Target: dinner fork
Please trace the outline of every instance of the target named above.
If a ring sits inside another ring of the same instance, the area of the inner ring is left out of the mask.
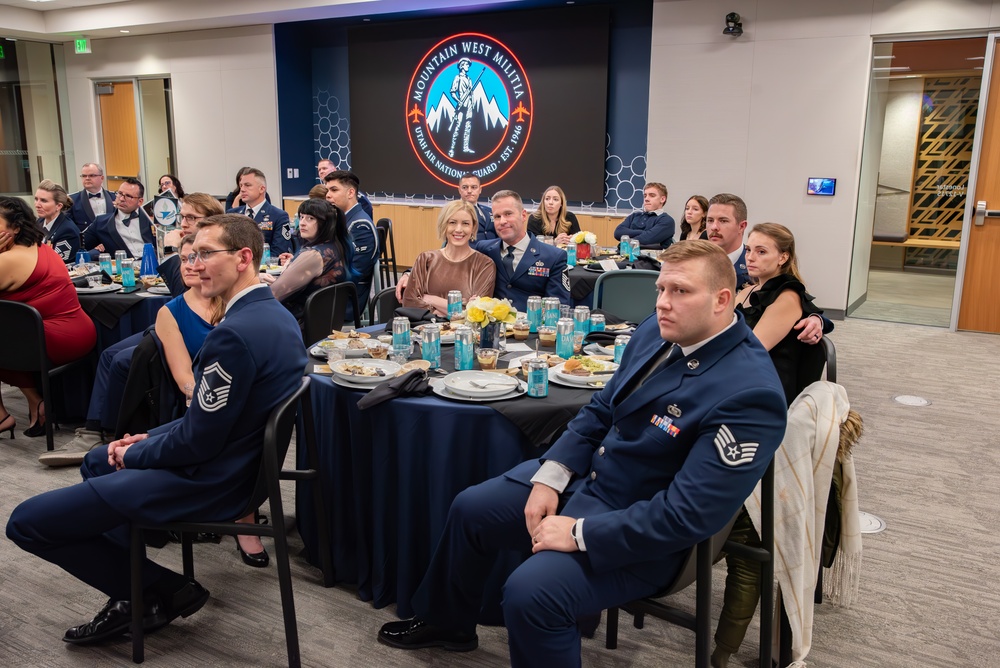
[[[484,389],[491,386],[499,386],[508,387],[513,389],[514,386],[508,383],[501,383],[495,382],[483,383],[476,381],[469,380],[469,384],[473,386],[480,389]]]

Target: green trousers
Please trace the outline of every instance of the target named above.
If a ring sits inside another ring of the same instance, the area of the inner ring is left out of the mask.
[[[738,651],[754,614],[760,597],[760,562],[725,553],[727,573],[723,604],[715,637],[716,646],[724,651],[734,654]],[[740,511],[729,535],[730,540],[752,547],[761,547],[761,541],[744,506]]]

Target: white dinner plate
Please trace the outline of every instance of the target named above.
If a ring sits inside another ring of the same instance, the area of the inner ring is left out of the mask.
[[[457,394],[448,389],[445,384],[446,378],[434,378],[429,381],[432,389],[435,394],[447,399],[466,402],[479,403],[491,401],[499,401],[523,396],[527,391],[527,383],[517,379],[517,386],[501,395],[492,397],[470,397]]]
[[[611,374],[603,374],[596,376],[576,376],[563,371],[565,363],[562,363],[550,369],[550,380],[554,379],[561,384],[573,387],[584,388],[593,387],[589,384],[594,381],[602,381],[606,382],[611,379]],[[618,365],[613,362],[603,362],[605,369],[610,370],[618,369]]]
[[[480,399],[493,398],[503,396],[512,392],[519,386],[519,381],[511,376],[490,372],[470,370],[471,371],[459,371],[448,375],[444,380],[444,387],[453,394],[465,397]],[[478,388],[474,383],[486,386]]]
[[[595,355],[614,356],[614,351],[613,347],[609,348],[596,343],[591,343],[584,346],[583,352],[589,355]]]
[[[122,286],[118,284],[110,284],[108,285],[103,285],[96,287],[76,287],[76,291],[80,294],[93,294],[117,292],[122,289]]]
[[[400,369],[400,365],[388,360],[366,359],[348,360],[336,362],[331,365],[334,376],[355,384],[368,385],[374,385],[388,380],[395,376]],[[358,366],[381,369],[385,375],[377,376],[367,376],[355,375],[343,370],[349,366]]]
[[[149,294],[160,295],[170,295],[170,291],[168,287],[164,285],[155,285],[150,287],[146,290]]]
[[[345,388],[367,392],[375,388],[379,384],[364,384],[354,383],[333,375],[331,378],[334,384]]]
[[[350,339],[338,339],[336,340],[328,339],[324,341],[322,346],[318,344],[309,350],[311,355],[321,358],[326,358],[326,353],[323,346],[332,346],[336,348],[344,350],[346,358],[354,359],[368,357],[368,348],[381,344],[377,339],[359,339],[366,344],[366,348],[348,348]]]

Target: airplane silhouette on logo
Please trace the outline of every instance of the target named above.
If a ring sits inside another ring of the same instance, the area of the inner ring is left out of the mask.
[[[518,115],[516,120],[519,124],[524,122],[524,115],[531,115],[529,111],[524,107],[522,102],[519,101],[517,107],[511,111],[512,115]]]
[[[412,123],[416,124],[420,122],[419,117],[424,115],[418,108],[415,103],[413,109],[409,112],[407,114],[408,117],[412,117]]]

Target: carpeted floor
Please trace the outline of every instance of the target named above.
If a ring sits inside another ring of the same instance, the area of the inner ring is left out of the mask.
[[[1000,398],[1000,337],[854,319],[838,323],[833,338],[838,348],[840,380],[866,423],[866,434],[856,451],[861,508],[886,520],[886,531],[865,537],[860,601],[849,611],[824,604],[816,610],[810,666],[1000,666],[1000,565],[1000,516],[996,509],[1000,484],[1000,432],[996,416]],[[213,595],[203,610],[147,639],[146,666],[280,666],[286,663],[275,567],[256,571],[241,564],[231,540],[220,545],[196,545],[196,574]],[[59,641],[65,629],[90,618],[104,602],[100,595],[38,558],[23,553],[0,538],[0,660],[6,668],[25,666],[68,667],[130,665],[127,641],[94,648],[75,648]],[[321,588],[317,572],[297,557],[293,561],[296,606],[304,666],[507,666],[506,633],[500,628],[480,628],[481,649],[465,655],[423,650],[409,654],[384,647],[373,639],[380,624],[395,618],[392,609],[377,610],[358,600],[348,587]],[[0,516],[4,521],[22,498],[79,480],[73,469],[48,470],[36,463],[45,441],[21,436],[27,413],[18,391],[3,387],[3,399],[20,424],[15,440],[0,439]],[[623,619],[618,650],[605,650],[603,623],[594,639],[582,641],[585,666],[684,666],[693,664],[693,634],[652,619],[639,631]],[[731,666],[756,666],[757,622]],[[180,568],[178,546],[151,552],[160,563]],[[894,395],[921,395],[931,403],[919,409],[893,402]],[[715,608],[721,600],[723,569],[716,567]],[[693,590],[678,595],[678,602],[693,609]],[[284,497],[290,509],[293,492],[289,486]],[[58,436],[63,442],[72,436],[68,429]],[[301,544],[293,534],[293,552]]]

